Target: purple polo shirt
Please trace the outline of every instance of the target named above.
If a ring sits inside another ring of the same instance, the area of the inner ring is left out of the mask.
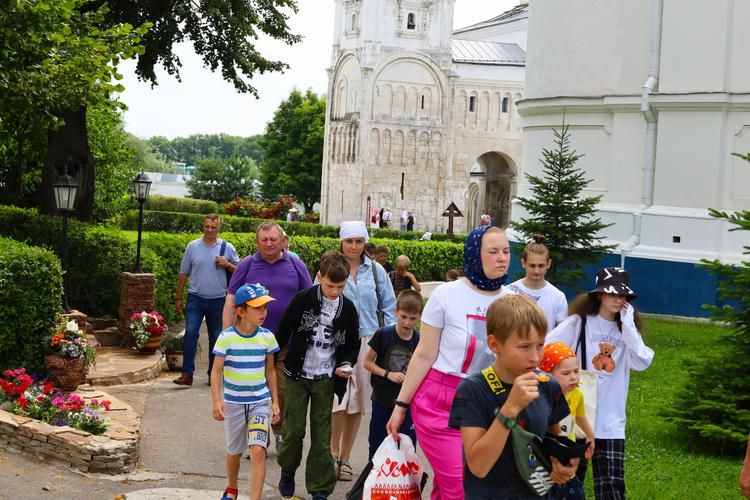
[[[288,306],[297,293],[312,286],[312,282],[306,266],[300,259],[289,255],[285,250],[281,258],[272,264],[262,259],[259,252],[242,259],[233,274],[228,289],[229,294],[235,294],[239,287],[247,283],[259,283],[263,285],[269,290],[269,294],[276,300],[267,303],[267,316],[263,326],[275,333]]]

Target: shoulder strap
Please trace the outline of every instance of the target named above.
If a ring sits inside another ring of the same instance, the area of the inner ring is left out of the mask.
[[[579,334],[575,349],[576,355],[578,352],[578,348],[581,347],[581,366],[582,370],[587,370],[586,344],[585,337],[585,332],[587,317],[586,313],[581,316],[581,325]]]
[[[378,346],[378,356],[384,356],[392,339],[395,332],[395,325],[390,325],[380,329],[380,334]]]
[[[484,369],[481,372],[485,380],[500,404],[500,396],[507,391],[494,370],[493,366],[489,366]]]
[[[220,256],[224,256],[226,249],[227,244],[226,240],[222,240],[221,246],[220,249]]]
[[[376,262],[373,260],[371,260],[371,264],[375,287],[377,303],[377,311],[381,311],[381,304],[379,286],[379,282],[377,274],[376,266]]]

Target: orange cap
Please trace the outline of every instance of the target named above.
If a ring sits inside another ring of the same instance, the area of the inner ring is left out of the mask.
[[[575,352],[566,344],[559,342],[556,342],[545,345],[544,352],[543,358],[539,366],[540,369],[545,372],[550,372],[562,361],[567,358],[576,356]]]

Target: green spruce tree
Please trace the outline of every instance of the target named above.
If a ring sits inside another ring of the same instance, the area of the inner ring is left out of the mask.
[[[744,261],[737,265],[724,264],[716,260],[703,260],[702,266],[718,277],[717,292],[723,306],[703,306],[712,311],[712,319],[728,324],[732,329],[729,333],[715,340],[719,352],[709,357],[699,354],[694,361],[686,363],[689,379],[666,413],[685,430],[687,434],[704,449],[711,449],[726,453],[739,454],[743,452],[750,426],[750,326],[750,261]],[[710,209],[710,213],[713,217],[725,220],[734,225],[730,231],[750,230],[750,211],[740,211],[732,213]],[[750,246],[743,246],[743,255],[750,255]],[[750,162],[750,155],[733,154]]]
[[[581,191],[593,181],[585,178],[583,171],[574,165],[583,156],[570,149],[570,132],[563,119],[561,130],[553,129],[555,148],[542,150],[542,176],[525,175],[531,187],[531,197],[518,197],[518,202],[530,216],[509,224],[528,241],[534,233],[544,233],[553,263],[546,277],[548,281],[578,289],[578,282],[585,277],[582,268],[582,264],[597,262],[603,253],[615,247],[602,244],[599,232],[612,224],[604,224],[594,213],[601,196],[582,198]]]

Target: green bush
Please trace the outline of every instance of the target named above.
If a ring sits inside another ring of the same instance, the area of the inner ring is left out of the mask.
[[[92,316],[110,314],[117,317],[119,310],[121,271],[131,271],[135,261],[136,245],[134,240],[119,229],[86,224],[71,219],[69,227],[69,283],[67,293],[70,305]],[[200,236],[196,225],[191,231],[172,232],[144,232],[141,255],[141,266],[144,272],[151,272],[155,274],[154,306],[171,324],[179,318],[174,308],[174,297],[182,256],[187,243]],[[442,280],[446,269],[462,266],[463,245],[450,242],[373,239],[374,244],[387,244],[393,257],[402,254],[409,256],[412,261],[411,270],[419,280]],[[62,233],[61,218],[39,215],[37,211],[0,206],[0,235],[55,251],[59,248]],[[281,223],[291,231],[310,232],[314,235],[300,235],[294,232],[290,237],[290,247],[306,264],[312,277],[316,271],[320,257],[327,249],[339,249],[338,230],[329,226],[299,223]],[[256,251],[254,231],[222,231],[221,236],[233,244],[242,258]],[[148,212],[150,219],[169,226],[172,215],[172,227],[201,220],[199,214]],[[252,226],[262,221],[226,216],[225,228]],[[330,228],[336,237],[320,237],[313,234],[319,228]]]
[[[149,210],[169,212],[181,212],[204,215],[210,213],[219,213],[223,211],[219,205],[215,201],[187,198],[181,198],[158,195],[151,195],[144,205],[144,210]]]
[[[43,370],[46,339],[55,323],[55,316],[61,310],[62,274],[60,262],[56,255],[49,251],[17,242],[7,238],[0,238],[0,370],[23,367],[30,372]]]
[[[276,222],[283,228],[288,235],[339,238],[339,227],[303,222],[270,221],[265,219],[226,215],[221,215],[222,231],[244,233],[255,232],[258,225],[264,222]],[[144,210],[143,231],[178,233],[193,233],[201,229],[203,220],[203,214],[195,214],[175,211],[173,212]],[[396,240],[419,240],[424,232],[412,232],[384,229],[369,229],[372,238],[380,238]],[[136,230],[138,226],[138,210],[131,210],[116,217],[113,222],[123,229]],[[431,241],[448,241],[447,233],[432,233]],[[464,243],[467,234],[455,234],[454,241],[458,243]]]

